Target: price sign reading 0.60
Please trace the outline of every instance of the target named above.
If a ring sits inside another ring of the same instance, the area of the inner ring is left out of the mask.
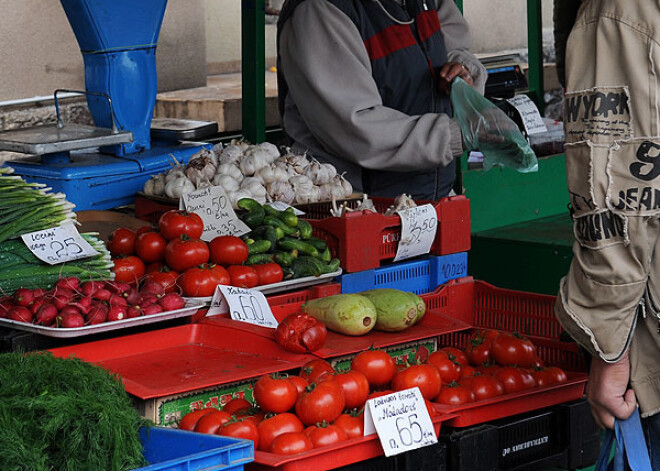
[[[260,291],[221,285],[218,287],[228,304],[231,318],[235,320],[270,328],[276,328],[278,324],[264,295]]]

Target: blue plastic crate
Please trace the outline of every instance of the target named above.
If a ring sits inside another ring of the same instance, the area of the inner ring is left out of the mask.
[[[244,465],[254,460],[254,449],[252,440],[242,439],[192,432],[169,428],[154,427],[141,429],[140,434],[144,449],[144,455],[150,465],[139,468],[133,471],[222,471],[243,470]]]
[[[411,261],[404,261],[373,269],[341,275],[335,280],[342,284],[341,293],[353,293],[376,288],[394,288],[419,294],[430,292],[440,285],[450,280],[466,276],[468,273],[467,252],[462,252],[441,256],[429,256]]]

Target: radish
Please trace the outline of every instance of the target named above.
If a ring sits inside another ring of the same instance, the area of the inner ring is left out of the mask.
[[[92,296],[100,289],[104,288],[105,284],[99,281],[87,281],[81,285],[81,292],[86,296]]]
[[[36,288],[32,291],[35,298],[35,299],[40,298],[45,296],[46,292],[46,290],[42,288]]]
[[[65,288],[74,291],[78,291],[80,287],[80,283],[78,278],[74,277],[67,277],[59,280],[55,284],[56,289],[59,288]]]
[[[142,298],[142,296],[138,290],[134,288],[131,288],[130,290],[124,293],[123,294],[128,305],[137,305],[141,304]]]
[[[26,307],[30,305],[34,300],[34,295],[32,291],[28,289],[24,288],[18,288],[14,294],[14,301],[16,305]]]
[[[131,288],[131,285],[121,282],[107,282],[106,285],[106,289],[110,290],[113,294],[121,295],[123,293],[127,291]]]
[[[90,310],[92,306],[93,301],[91,297],[86,296],[80,298],[75,302],[72,305],[79,309],[80,311],[83,315],[87,315]]]
[[[144,316],[149,315],[157,314],[163,312],[163,308],[160,305],[156,304],[151,304],[150,306],[144,307],[142,311]]]
[[[46,303],[46,299],[42,297],[43,298],[37,298],[29,307],[29,308],[32,313],[32,314],[36,314],[39,309],[42,305]]]
[[[53,325],[58,315],[58,310],[53,304],[47,303],[41,306],[35,315],[35,323],[40,325],[49,326]]]
[[[159,299],[158,304],[166,311],[170,311],[174,310],[181,309],[185,306],[185,301],[179,294],[175,293],[169,293]]]
[[[87,315],[86,318],[88,324],[93,325],[103,323],[107,321],[108,311],[108,307],[101,304],[97,304],[92,306]]]
[[[70,299],[63,295],[59,294],[52,297],[51,301],[55,306],[58,310],[64,309],[69,303]]]
[[[14,306],[8,301],[0,301],[0,318],[6,318],[8,314],[8,311]]]
[[[99,288],[92,296],[93,300],[94,299],[106,301],[112,296],[112,294],[109,290],[104,288]]]
[[[154,295],[158,297],[162,297],[165,293],[165,288],[161,283],[151,280],[146,280],[140,290],[141,295]]]
[[[142,297],[142,300],[140,304],[143,308],[157,303],[159,299],[154,295],[146,295]]]
[[[128,318],[132,318],[139,317],[143,315],[143,310],[140,306],[136,305],[134,305],[127,308],[127,316]]]
[[[33,318],[32,314],[28,308],[24,306],[15,306],[8,310],[7,318],[16,321],[31,323]]]
[[[114,294],[108,299],[108,304],[111,306],[120,306],[125,307],[127,306],[127,302],[125,298],[120,295]]]
[[[111,306],[109,310],[107,319],[109,322],[114,321],[122,320],[127,318],[127,311],[126,306],[122,306],[114,305],[116,306]]]
[[[81,311],[79,309],[72,305],[68,305],[61,309],[60,309],[59,313],[60,317],[61,315],[73,313],[74,314],[82,315]]]
[[[65,328],[74,328],[83,327],[85,323],[85,319],[81,314],[69,311],[63,314],[61,312],[57,317],[57,322],[58,326]]]
[[[74,291],[66,287],[56,285],[52,291],[54,296],[65,296],[68,300],[72,299],[75,295]]]

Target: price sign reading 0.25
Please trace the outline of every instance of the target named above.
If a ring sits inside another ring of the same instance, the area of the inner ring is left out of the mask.
[[[264,295],[260,291],[230,286],[220,285],[218,287],[229,306],[230,317],[235,320],[270,328],[276,328],[278,324]]]
[[[73,223],[65,223],[60,226],[49,229],[34,232],[22,235],[22,239],[31,252],[38,258],[46,263],[53,265],[76,260],[97,255],[98,253],[78,232]]]

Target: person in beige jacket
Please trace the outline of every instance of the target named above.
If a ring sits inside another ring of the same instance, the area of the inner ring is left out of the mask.
[[[567,276],[561,280],[555,313],[562,325],[593,357],[587,393],[595,419],[603,426],[612,428],[615,417],[625,419],[639,406],[642,417],[652,417],[653,436],[660,440],[660,252],[660,2],[656,0],[583,0],[567,44],[565,114],[567,180],[574,222],[574,257]],[[660,469],[660,457],[655,456],[654,469]]]

